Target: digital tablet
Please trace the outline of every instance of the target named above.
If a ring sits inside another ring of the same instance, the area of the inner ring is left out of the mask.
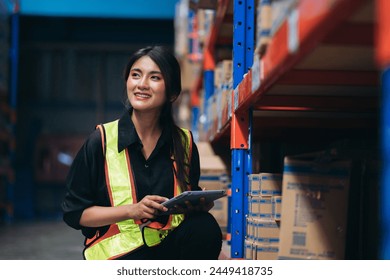
[[[227,195],[225,190],[205,190],[203,191],[186,191],[182,193],[177,196],[170,199],[161,204],[168,208],[168,211],[164,212],[160,212],[160,215],[166,215],[175,214],[176,212],[175,205],[182,206],[180,207],[186,208],[186,206],[185,202],[188,201],[194,206],[195,206],[200,203],[200,198],[205,198],[206,202],[210,202],[218,199]]]

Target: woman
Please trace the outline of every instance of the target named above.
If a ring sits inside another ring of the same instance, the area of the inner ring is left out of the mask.
[[[127,92],[127,109],[120,119],[103,125],[99,125],[86,141],[75,158],[67,178],[67,190],[62,206],[64,213],[64,221],[73,228],[80,229],[86,238],[84,254],[84,259],[217,259],[221,249],[222,239],[221,231],[216,221],[209,212],[214,203],[201,203],[196,206],[189,204],[176,215],[159,215],[167,210],[161,203],[185,190],[200,190],[198,184],[200,173],[198,150],[192,138],[191,132],[176,126],[172,114],[172,104],[181,92],[181,82],[180,67],[175,57],[164,47],[156,46],[141,49],[132,55],[125,69],[124,76]]]

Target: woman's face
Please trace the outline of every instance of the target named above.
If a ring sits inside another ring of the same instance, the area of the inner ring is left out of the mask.
[[[161,110],[162,107],[166,100],[165,87],[165,82],[159,67],[157,65],[149,56],[143,56],[136,61],[132,66],[126,83],[127,89],[127,95],[130,103],[134,110],[141,110],[145,111],[150,110]]]

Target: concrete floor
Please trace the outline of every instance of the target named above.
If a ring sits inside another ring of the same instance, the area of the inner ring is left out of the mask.
[[[80,231],[75,230],[69,227],[61,220],[43,221],[18,223],[7,225],[0,225],[0,260],[82,260],[83,243],[84,239]],[[224,241],[221,254],[219,259],[229,259],[230,256],[229,247]]]
[[[43,221],[18,223],[7,225],[0,225],[0,260],[83,260],[82,253],[84,239],[80,231],[75,230],[69,227],[62,221]]]

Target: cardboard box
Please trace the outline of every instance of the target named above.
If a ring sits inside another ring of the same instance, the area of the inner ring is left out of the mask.
[[[248,190],[250,195],[253,196],[259,196],[260,192],[260,174],[249,174],[248,176],[249,190]]]
[[[174,28],[174,47],[175,55],[179,58],[184,57],[188,52],[188,24],[189,26],[188,18],[189,8],[188,1],[181,1],[181,0],[176,3],[175,7]]]
[[[246,217],[246,239],[254,241],[254,232],[255,234],[254,230],[253,221],[253,217],[248,217],[250,216]]]
[[[253,244],[253,246],[254,250],[253,255],[255,255],[255,259],[258,260],[277,260],[278,258],[278,254],[279,248],[277,244],[275,245],[276,244],[257,243],[257,242]]]
[[[244,258],[247,260],[252,260],[254,259],[253,248],[253,241],[251,240],[245,240],[244,243]]]
[[[278,252],[279,248],[278,248],[277,244],[272,244],[256,242],[251,240],[245,240],[244,243],[244,259],[249,260],[277,260],[278,258]]]
[[[198,35],[200,44],[205,44],[208,37],[213,26],[215,18],[215,12],[214,10],[204,9],[198,9],[197,12],[197,19]]]
[[[196,79],[194,78],[199,75],[202,70],[202,64],[199,62],[195,61],[191,61],[186,58],[182,58],[184,59],[180,60],[181,72],[182,90],[185,91],[191,91],[195,86]]]
[[[271,25],[270,29],[271,37],[278,31],[284,21],[286,21],[288,17],[292,12],[295,7],[299,4],[299,0],[280,0],[276,1],[271,1],[271,8],[272,12],[271,17]]]
[[[197,144],[199,153],[201,174],[199,184],[200,187],[205,188],[209,190],[213,190],[224,189],[229,180],[227,173],[226,166],[222,160],[219,156],[215,155],[209,143],[201,142]]]
[[[225,189],[229,180],[225,166],[222,161],[218,156],[209,156],[207,157],[201,157],[200,160],[201,175],[200,176],[199,186],[208,190],[214,190]]]
[[[223,162],[219,156],[215,155],[213,150],[211,146],[208,142],[198,142],[197,145],[199,153],[201,174],[200,175],[199,186],[208,190],[216,190],[227,189],[229,181],[225,164]],[[223,232],[227,232],[228,208],[228,197],[224,197],[214,201],[214,206],[209,212],[215,217]]]
[[[271,243],[276,244],[279,242],[280,230],[280,224],[272,220],[264,219],[253,218],[252,221],[253,228],[254,232],[254,241],[262,243]]]
[[[227,83],[230,79],[232,77],[233,69],[233,61],[231,60],[225,60],[227,59],[223,60],[218,63],[221,66],[219,66],[221,69],[221,77],[220,82],[223,83]]]
[[[198,149],[199,155],[201,173],[201,177],[203,175],[210,175],[217,176],[226,175],[227,171],[226,166],[222,160],[219,156],[215,155],[214,151],[209,143],[205,142],[200,142],[196,144]]]
[[[279,259],[344,259],[345,251],[345,242],[347,221],[348,197],[350,180],[351,162],[330,157],[323,153],[314,154],[291,157],[286,157],[284,161],[283,184],[283,196],[281,218]]]
[[[281,212],[282,200],[282,196],[273,196],[272,198],[271,196],[272,212],[272,218],[276,221],[280,221],[281,219]]]
[[[261,216],[260,215],[260,197],[258,196],[249,196],[248,199],[248,212],[249,217],[253,217],[253,218]]]
[[[271,1],[263,0],[259,0],[256,9],[256,35],[255,33],[256,46],[255,53],[259,53],[260,57],[264,55],[267,47],[271,39],[272,14]]]
[[[281,195],[282,191],[282,183],[283,175],[278,173],[260,173],[260,195],[263,196],[268,196]]]
[[[196,145],[198,149],[199,156],[200,158],[212,156],[216,156],[215,155],[214,151],[210,143],[208,142],[200,141],[202,142],[197,142]]]
[[[223,233],[227,233],[228,215],[228,197],[223,197],[219,199],[214,201],[214,207],[209,211],[214,217],[217,221]]]
[[[248,215],[251,217],[265,219],[273,219],[272,197],[266,196],[249,196],[248,199]]]
[[[272,219],[272,204],[271,197],[266,196],[266,197],[261,196],[259,200],[259,217],[263,219]]]

